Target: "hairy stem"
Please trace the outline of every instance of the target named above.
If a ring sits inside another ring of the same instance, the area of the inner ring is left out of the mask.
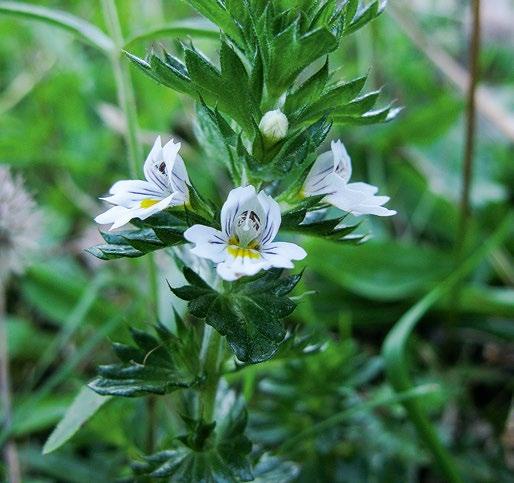
[[[205,374],[206,378],[202,388],[200,399],[200,409],[203,419],[207,422],[212,422],[215,408],[215,400],[220,378],[220,370],[222,347],[222,339],[219,333],[210,326],[206,325],[204,331],[201,359],[203,373]]]
[[[11,428],[12,420],[11,395],[9,372],[9,362],[7,332],[7,322],[5,314],[5,293],[3,284],[0,279],[0,395],[2,404],[3,430],[9,432]],[[6,465],[7,481],[10,483],[21,483],[21,474],[16,446],[14,441],[10,439],[5,442],[3,449],[4,460]]]

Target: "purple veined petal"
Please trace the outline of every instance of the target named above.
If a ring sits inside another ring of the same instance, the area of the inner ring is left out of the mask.
[[[170,192],[171,188],[169,180],[168,169],[166,161],[163,156],[163,152],[160,135],[158,136],[144,164],[144,174],[146,179],[157,188],[165,192]]]
[[[333,157],[334,169],[335,173],[346,183],[350,180],[352,172],[351,160],[349,156],[343,143],[339,140],[331,142],[331,148]]]
[[[217,263],[224,261],[227,255],[226,250],[228,243],[226,238],[222,232],[211,227],[197,224],[187,229],[184,233],[184,238],[188,241],[197,245],[190,252],[202,258],[205,258]]]
[[[188,186],[190,183],[187,171],[183,160],[181,156],[177,155],[175,158],[170,170],[170,183],[173,191],[180,192],[187,199],[189,195],[189,191]]]
[[[217,264],[217,272],[219,276],[225,280],[230,281],[236,280],[244,276],[251,276],[256,274],[261,270],[270,268],[269,262],[262,257],[256,258],[245,256],[234,256],[227,251],[227,257],[224,262]],[[246,250],[242,250],[243,253]]]
[[[333,156],[331,152],[329,151],[318,156],[307,176],[303,186],[304,193],[309,196],[314,196],[323,194],[327,194],[326,187],[326,178],[334,172]]]
[[[158,190],[151,182],[140,180],[122,180],[117,182],[111,187],[110,192],[111,196],[99,198],[111,204],[123,206],[127,208],[131,208],[138,205],[143,199],[161,199],[168,194]]]
[[[265,213],[263,226],[260,238],[262,244],[266,244],[275,239],[281,224],[281,212],[279,204],[270,196],[263,191],[258,194],[258,199]]]
[[[221,228],[226,237],[230,237],[237,215],[241,212],[241,208],[247,204],[252,198],[256,198],[256,192],[254,187],[250,185],[251,186],[239,187],[231,190],[221,210]]]
[[[293,268],[294,265],[292,260],[303,260],[307,255],[306,251],[296,244],[288,242],[273,242],[266,245],[261,248],[261,254],[273,267],[282,268]]]

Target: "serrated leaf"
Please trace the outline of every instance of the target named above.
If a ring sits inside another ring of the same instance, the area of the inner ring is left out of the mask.
[[[142,396],[149,394],[165,394],[181,388],[191,387],[200,379],[200,371],[198,365],[198,357],[194,355],[194,351],[200,349],[195,337],[194,331],[189,331],[187,337],[179,338],[170,332],[162,326],[158,326],[156,337],[140,330],[132,329],[131,334],[136,346],[113,343],[113,349],[121,363],[99,366],[98,371],[99,376],[89,383],[89,387],[100,395],[106,395],[130,397]]]
[[[334,50],[337,46],[337,39],[335,35],[324,27],[318,28],[304,34],[300,33],[300,25],[298,18],[281,32],[274,36],[270,39],[270,53],[268,79],[268,87],[271,91],[273,95],[279,95],[288,88],[290,87],[299,73],[318,58]]]
[[[360,29],[383,12],[385,8],[387,1],[375,0],[359,11],[356,14],[352,19],[345,27],[344,31],[344,35],[347,35]]]
[[[223,32],[231,37],[235,41],[241,45],[243,42],[243,38],[240,29],[223,3],[219,0],[187,0],[188,3],[200,13],[214,23],[218,25]]]
[[[195,90],[190,79],[186,74],[188,72],[181,68],[177,68],[177,64],[172,65],[163,61],[157,56],[152,53],[149,57],[149,62],[127,52],[126,53],[128,59],[144,73],[157,82],[179,92],[195,95]]]
[[[384,108],[369,111],[361,115],[334,115],[332,119],[334,123],[338,124],[357,125],[366,125],[384,122],[389,122],[395,118],[401,112],[402,108],[394,108],[389,106]]]
[[[304,122],[319,117],[324,113],[329,112],[339,107],[347,104],[357,96],[364,86],[367,76],[362,76],[347,82],[340,82],[327,88],[320,98],[308,106],[298,114],[296,116]]]
[[[209,287],[202,281],[202,285],[189,269],[185,269],[185,276],[196,284],[171,289],[175,295],[189,302],[189,310],[194,316],[205,319],[206,323],[212,326],[221,334],[227,337],[228,342],[240,361],[255,363],[271,358],[287,334],[280,320],[289,315],[294,309],[296,305],[287,295],[294,287],[298,281],[300,276],[293,276],[276,279],[281,271],[270,271],[254,280],[237,282],[231,291],[226,293],[220,293]]]
[[[234,132],[228,135],[224,134],[217,118],[221,116],[214,113],[210,114],[210,110],[206,105],[200,106],[198,103],[197,114],[196,134],[200,144],[205,153],[212,160],[225,166],[228,171],[233,182],[237,187],[241,182],[241,167],[236,153],[235,155],[237,139]]]
[[[171,481],[212,482],[226,482],[253,481],[253,476],[248,456],[252,448],[252,444],[244,434],[247,422],[247,415],[243,399],[227,389],[222,385],[216,397],[215,425],[186,418],[185,422],[189,429],[189,433],[176,438],[172,449],[164,451],[145,457],[143,461],[134,463],[132,467],[135,475],[147,475],[154,478],[167,478]]]
[[[106,260],[111,260],[119,258],[136,258],[145,254],[129,245],[118,245],[100,244],[85,250],[99,259]]]
[[[286,114],[291,114],[308,103],[322,92],[328,80],[329,64],[328,57],[323,66],[315,73],[310,77],[299,87],[287,95],[284,107]]]

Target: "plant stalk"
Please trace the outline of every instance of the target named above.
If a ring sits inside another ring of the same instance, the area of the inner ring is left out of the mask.
[[[140,171],[138,167],[142,158],[142,147],[139,140],[139,129],[137,115],[137,108],[133,86],[128,66],[123,57],[123,48],[125,44],[115,0],[102,0],[102,7],[106,24],[110,35],[114,42],[115,48],[110,57],[111,63],[115,78],[119,105],[123,111],[126,123],[125,139],[127,144],[129,173],[132,178],[137,178]],[[158,321],[159,317],[158,271],[153,254],[147,254],[146,259],[149,286],[150,304],[151,310]],[[153,400],[149,397],[147,404],[149,423],[147,438],[149,446],[153,446],[155,435],[156,418],[154,416],[155,409]]]
[[[202,351],[201,360],[202,370],[206,377],[202,389],[200,397],[200,409],[201,415],[208,424],[213,421],[216,395],[221,375],[220,370],[222,347],[222,339],[219,333],[209,325],[205,325],[202,346]]]
[[[12,416],[11,393],[9,371],[9,364],[7,320],[5,314],[5,288],[0,279],[0,396],[2,404],[3,426],[3,431],[10,432],[12,423]],[[3,446],[3,454],[6,467],[7,481],[10,483],[21,483],[21,473],[16,445],[13,439],[8,439]]]
[[[141,158],[141,148],[138,137],[139,128],[137,118],[137,110],[134,93],[129,70],[127,64],[122,61],[124,41],[118,14],[114,0],[102,0],[102,7],[107,28],[115,44],[115,50],[111,53],[110,58],[115,78],[119,105],[124,112],[126,123],[125,137],[128,151],[129,173],[132,178],[136,178],[138,171],[138,165]]]
[[[479,70],[480,36],[480,0],[472,0],[472,26],[469,57],[470,69],[469,82],[467,96],[465,141],[463,157],[462,188],[460,204],[460,212],[456,243],[457,261],[460,262],[464,258],[466,243],[466,239],[469,228],[469,221],[471,212],[470,203],[470,196],[473,171],[473,158],[475,146],[476,128],[476,90],[478,82]]]

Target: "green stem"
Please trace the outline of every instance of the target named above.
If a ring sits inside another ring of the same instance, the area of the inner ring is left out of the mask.
[[[125,137],[128,151],[128,163],[129,173],[132,178],[136,178],[139,171],[138,166],[142,157],[142,149],[138,136],[139,129],[137,117],[137,109],[133,86],[127,62],[123,61],[123,47],[125,43],[123,36],[118,13],[114,0],[102,0],[102,7],[108,31],[114,42],[115,48],[110,57],[111,63],[115,77],[119,105],[123,111],[126,123]],[[149,277],[150,300],[152,309],[157,319],[159,314],[158,285],[158,277],[154,254],[147,254],[146,260]]]
[[[214,415],[216,394],[221,375],[220,366],[222,359],[222,339],[219,333],[210,326],[206,325],[204,331],[201,360],[203,372],[206,378],[202,387],[202,391],[200,397],[200,409],[203,419],[207,422],[212,422]]]
[[[125,44],[115,0],[102,0],[102,7],[108,31],[114,42],[115,48],[110,57],[111,63],[115,78],[119,105],[123,111],[126,124],[125,136],[128,152],[128,163],[129,173],[132,178],[137,178],[139,171],[138,167],[142,156],[142,147],[139,140],[139,129],[137,115],[137,109],[132,81],[127,63],[124,59],[123,48]],[[147,254],[146,259],[149,280],[150,308],[157,320],[159,319],[158,278],[157,268],[153,254]],[[155,410],[152,398],[148,398],[147,407],[149,418],[147,438],[149,451],[152,450],[155,434],[156,421],[154,415]]]

